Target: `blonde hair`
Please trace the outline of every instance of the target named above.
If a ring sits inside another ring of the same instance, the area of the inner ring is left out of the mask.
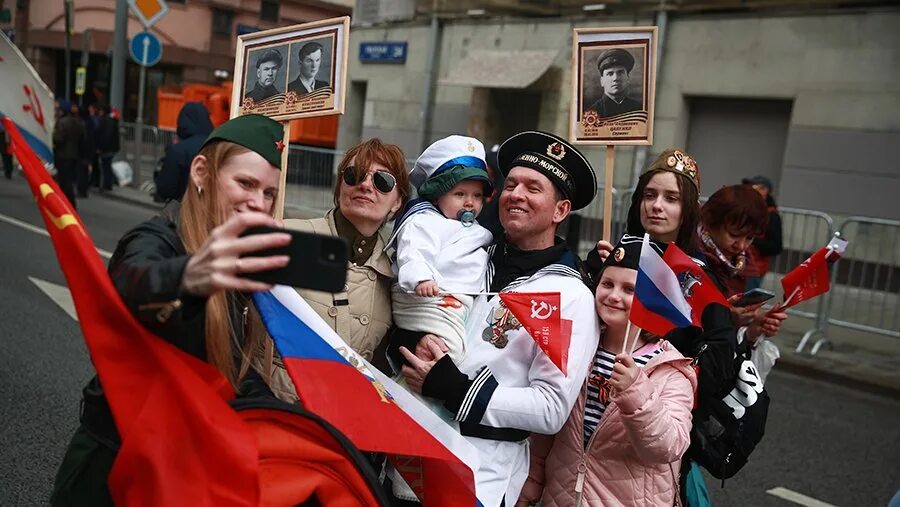
[[[228,293],[219,290],[208,298],[205,310],[205,345],[208,362],[218,369],[235,388],[250,368],[251,352],[260,349],[266,337],[261,321],[255,311],[248,312],[243,337],[243,343],[238,342],[238,335],[229,316]],[[212,230],[223,223],[228,217],[227,206],[219,200],[218,183],[218,171],[227,159],[251,151],[243,146],[225,141],[216,141],[208,144],[201,149],[198,155],[205,157],[207,170],[205,185],[202,190],[190,183],[183,198],[178,227],[179,234],[188,254],[193,255],[207,240]],[[236,350],[241,352],[241,362],[239,370],[235,366],[234,355]]]

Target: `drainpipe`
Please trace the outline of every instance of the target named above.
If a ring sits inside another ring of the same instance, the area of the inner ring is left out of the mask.
[[[661,0],[659,9],[656,14],[656,19],[655,23],[658,28],[657,37],[657,70],[655,87],[658,91],[659,78],[659,71],[662,66],[667,29],[668,19],[668,11],[666,8],[666,0]],[[635,188],[638,180],[647,162],[649,150],[649,146],[640,146],[635,151],[635,156],[633,162],[632,175],[630,188]]]
[[[426,76],[423,97],[420,108],[420,116],[417,148],[421,153],[427,146],[427,141],[428,127],[431,121],[433,96],[438,67],[437,62],[441,40],[442,32],[442,24],[437,15],[437,0],[432,4],[432,14],[430,27],[428,53],[426,59],[426,65],[425,72]]]

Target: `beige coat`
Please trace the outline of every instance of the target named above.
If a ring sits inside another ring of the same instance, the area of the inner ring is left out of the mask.
[[[372,255],[364,265],[349,264],[345,291],[334,294],[312,290],[298,289],[299,293],[325,322],[356,352],[371,362],[374,351],[381,343],[392,323],[390,287],[393,277],[389,257],[383,252],[384,244],[379,235]],[[288,219],[284,221],[285,228],[320,234],[338,236],[332,209],[323,218],[309,219]],[[292,402],[297,400],[292,385],[280,359],[275,358],[270,386],[275,394],[281,399]],[[341,304],[345,300],[349,304]]]

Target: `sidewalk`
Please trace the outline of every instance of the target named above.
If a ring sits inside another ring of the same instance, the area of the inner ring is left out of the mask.
[[[803,335],[811,327],[811,321],[800,317],[791,317],[786,322],[782,332],[772,340],[780,349],[781,357],[776,364],[775,369],[795,372],[802,375],[900,399],[900,339],[879,336],[833,327],[829,329],[830,346],[823,346],[814,357],[808,354],[819,335],[809,340],[804,351],[798,354],[795,350]],[[128,202],[161,211],[163,204],[154,202],[151,195],[131,187],[118,187],[102,196]],[[285,211],[286,218],[310,218],[321,216],[323,212],[316,209],[287,204]],[[292,190],[289,202],[309,202],[303,197],[313,197],[311,190],[297,188]],[[313,200],[316,205],[320,205],[322,191],[318,190]]]
[[[780,348],[781,356],[776,363],[775,369],[794,372],[806,376],[840,384],[849,387],[900,399],[900,339],[853,331],[830,326],[829,331],[830,344],[823,345],[814,357],[809,354],[819,335],[808,341],[803,351],[799,353],[795,351],[804,333],[811,326],[808,319],[791,317],[786,321],[784,331],[771,340]]]

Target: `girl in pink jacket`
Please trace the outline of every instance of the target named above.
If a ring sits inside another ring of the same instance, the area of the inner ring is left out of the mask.
[[[641,238],[626,235],[608,257],[600,273],[595,301],[598,314],[605,326],[601,331],[601,339],[589,376],[566,424],[556,436],[532,435],[530,473],[516,507],[525,506],[541,501],[541,507],[618,506],[650,506],[673,505],[676,501],[681,456],[690,444],[691,413],[697,379],[689,361],[667,342],[647,333],[626,339],[626,331],[640,256]],[[661,255],[663,251],[657,244],[650,242]]]

